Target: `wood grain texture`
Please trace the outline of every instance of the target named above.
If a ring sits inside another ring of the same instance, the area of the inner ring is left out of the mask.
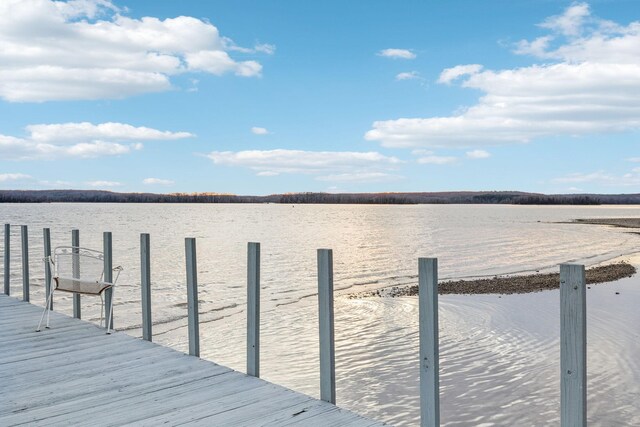
[[[437,258],[419,258],[419,316],[420,358],[420,395],[421,427],[436,427],[440,425],[439,393],[439,337],[438,314],[438,281]]]
[[[4,271],[4,294],[10,295],[10,224],[4,224]]]
[[[152,341],[152,323],[151,300],[151,281],[150,258],[150,235],[146,233],[142,233],[140,236],[141,266],[141,295],[142,317],[142,326],[143,340]]]
[[[29,271],[29,260],[28,237],[28,227],[22,224],[21,229],[22,268],[23,294],[23,301],[30,301],[30,291],[29,286],[30,282]]]
[[[560,340],[561,348],[561,427],[586,427],[587,391],[586,375],[587,371],[586,360],[586,298],[585,271],[583,265],[567,264],[561,264],[560,269],[561,336]]]
[[[335,404],[336,400],[335,369],[334,319],[333,282],[333,258],[331,249],[318,249],[317,253],[318,275],[319,333],[320,363],[320,392],[321,400]]]
[[[248,243],[247,274],[247,374],[253,376],[260,377],[260,244],[255,242]]]
[[[54,328],[37,333],[33,331],[32,322],[13,321],[18,318],[35,320],[40,316],[42,308],[2,294],[0,302],[0,385],[0,425],[98,425],[110,426],[135,424],[145,426],[189,424],[207,426],[215,425],[234,426],[374,426],[383,425],[330,404],[207,361],[118,332],[108,335],[95,325],[54,312],[51,313]]]
[[[197,268],[196,245],[196,238],[185,238],[185,245],[186,272],[187,282],[187,297],[188,319],[189,354],[197,357],[200,355],[199,334],[199,317],[198,294]]]

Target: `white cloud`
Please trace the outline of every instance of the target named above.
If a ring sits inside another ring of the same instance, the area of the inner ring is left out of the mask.
[[[633,158],[628,158],[627,161],[634,162],[640,162],[640,157],[631,157]]]
[[[333,174],[324,176],[320,176],[315,179],[319,181],[334,182],[366,183],[374,183],[394,181],[404,178],[402,176],[381,172],[361,172],[357,173],[351,173]]]
[[[88,186],[96,188],[110,188],[122,186],[123,184],[119,182],[109,181],[104,181],[98,180],[96,181],[89,181],[85,183]]]
[[[0,176],[0,182],[16,181],[32,179],[33,178],[29,175],[20,173],[1,173]]]
[[[417,158],[417,162],[421,164],[433,164],[440,165],[451,164],[457,162],[457,157],[447,156],[438,156],[433,155]]]
[[[420,74],[416,71],[412,71],[408,72],[402,72],[396,75],[395,79],[400,81],[403,80],[409,80],[420,79]]]
[[[252,133],[256,135],[266,135],[270,133],[266,128],[262,127],[252,127],[251,130]]]
[[[80,123],[46,124],[29,125],[25,128],[28,134],[24,137],[9,136],[0,134],[0,157],[7,160],[53,159],[63,157],[76,157],[85,158],[125,154],[135,150],[143,149],[141,141],[153,141],[182,139],[195,136],[187,132],[168,132],[145,127],[136,127],[128,124],[118,123],[104,123],[95,125],[87,122]]]
[[[215,164],[220,165],[248,168],[256,172],[260,176],[274,176],[278,174],[299,174],[318,175],[357,174],[383,172],[390,170],[401,163],[399,159],[382,155],[376,152],[328,152],[276,149],[274,150],[254,150],[234,152],[230,151],[221,152],[217,151],[212,152],[207,155]]]
[[[477,150],[467,151],[466,154],[467,157],[473,159],[481,159],[490,157],[491,155],[490,153],[484,150],[478,150],[480,149]]]
[[[397,59],[415,59],[417,55],[410,50],[404,49],[399,49],[389,48],[391,49],[386,49],[379,51],[377,55],[380,56]]]
[[[549,29],[567,36],[575,36],[579,35],[586,19],[590,16],[590,12],[588,4],[584,3],[574,3],[561,15],[549,17],[538,26]]]
[[[526,142],[549,136],[577,136],[601,133],[625,132],[640,129],[640,21],[622,26],[585,15],[583,6],[576,12],[573,5],[559,19],[549,19],[542,24],[554,32],[528,50],[544,59],[544,63],[513,69],[480,71],[477,64],[454,67],[443,71],[438,82],[448,83],[461,78],[461,87],[475,89],[483,93],[476,104],[450,116],[418,118],[402,118],[375,122],[364,138],[377,141],[388,147],[467,147]],[[524,54],[526,43],[520,42],[516,52]]]
[[[449,84],[453,81],[463,76],[472,75],[476,74],[482,70],[483,66],[478,64],[468,64],[466,65],[460,65],[450,68],[448,68],[442,71],[437,82],[444,84]]]
[[[109,0],[77,0],[66,2],[47,0],[2,0],[0,6],[0,98],[15,102],[38,102],[56,100],[101,99],[122,98],[138,94],[170,90],[172,76],[189,72],[204,72],[218,75],[229,73],[247,77],[260,76],[262,66],[254,60],[239,61],[230,57],[228,51],[236,50],[232,41],[220,35],[217,28],[209,22],[187,16],[163,19],[153,17],[129,18]],[[271,44],[256,45],[252,51],[271,54],[275,49]]]
[[[553,182],[562,183],[589,183],[602,186],[627,187],[635,187],[640,186],[640,168],[633,168],[630,172],[619,175],[608,173],[602,170],[589,173],[573,173],[553,179]]]
[[[154,178],[146,178],[141,182],[146,185],[170,185],[174,184],[174,181],[166,179]]]

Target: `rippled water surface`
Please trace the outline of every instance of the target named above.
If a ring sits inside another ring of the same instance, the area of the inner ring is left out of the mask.
[[[302,205],[0,204],[0,222],[29,225],[32,287],[32,302],[43,305],[42,227],[50,227],[53,245],[70,245],[72,227],[80,230],[81,246],[101,249],[103,231],[113,231],[114,264],[124,266],[115,297],[115,326],[133,335],[140,335],[139,233],[151,233],[154,340],[183,351],[187,350],[184,237],[197,237],[202,356],[241,371],[245,369],[246,242],[261,241],[262,304],[261,371],[263,378],[317,397],[319,389],[315,267],[317,247],[334,249],[336,355],[338,404],[364,415],[398,425],[415,425],[418,416],[417,305],[416,297],[349,299],[347,295],[361,290],[416,283],[418,256],[438,256],[441,278],[459,278],[557,269],[557,264],[569,261],[591,264],[639,251],[640,236],[618,228],[557,223],[575,218],[640,217],[640,209],[633,207],[551,207],[450,205],[384,206]],[[559,421],[559,296],[557,290],[524,295],[440,296],[441,416],[443,425],[556,425]],[[633,278],[592,287],[588,292],[588,341],[589,421],[595,425],[640,425],[640,280]],[[12,228],[12,295],[21,295],[20,254],[20,229]],[[83,299],[83,317],[96,320],[100,315],[96,299]],[[56,301],[56,310],[71,314],[71,298],[61,295]]]

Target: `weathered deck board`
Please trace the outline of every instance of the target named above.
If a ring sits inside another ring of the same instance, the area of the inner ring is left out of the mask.
[[[325,426],[367,426],[382,425],[330,404],[207,361],[121,333],[106,335],[103,330],[90,323],[52,312],[51,329],[36,333],[35,329],[42,308],[0,294],[0,420],[0,425],[120,425],[201,425],[282,426],[286,425]]]

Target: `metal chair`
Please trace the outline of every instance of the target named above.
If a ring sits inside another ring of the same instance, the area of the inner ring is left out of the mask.
[[[106,323],[107,334],[111,333],[111,323],[113,307],[113,292],[122,267],[118,266],[112,270],[117,273],[115,278],[111,283],[104,281],[104,254],[100,251],[73,246],[61,246],[55,248],[53,255],[46,257],[51,273],[51,290],[46,302],[45,307],[36,331],[39,332],[43,321],[46,315],[46,328],[49,329],[49,318],[51,302],[56,291],[97,296],[101,296],[101,315],[100,326],[102,326],[105,312],[105,303],[103,294],[107,289],[111,289],[112,293],[108,310],[108,319]]]

